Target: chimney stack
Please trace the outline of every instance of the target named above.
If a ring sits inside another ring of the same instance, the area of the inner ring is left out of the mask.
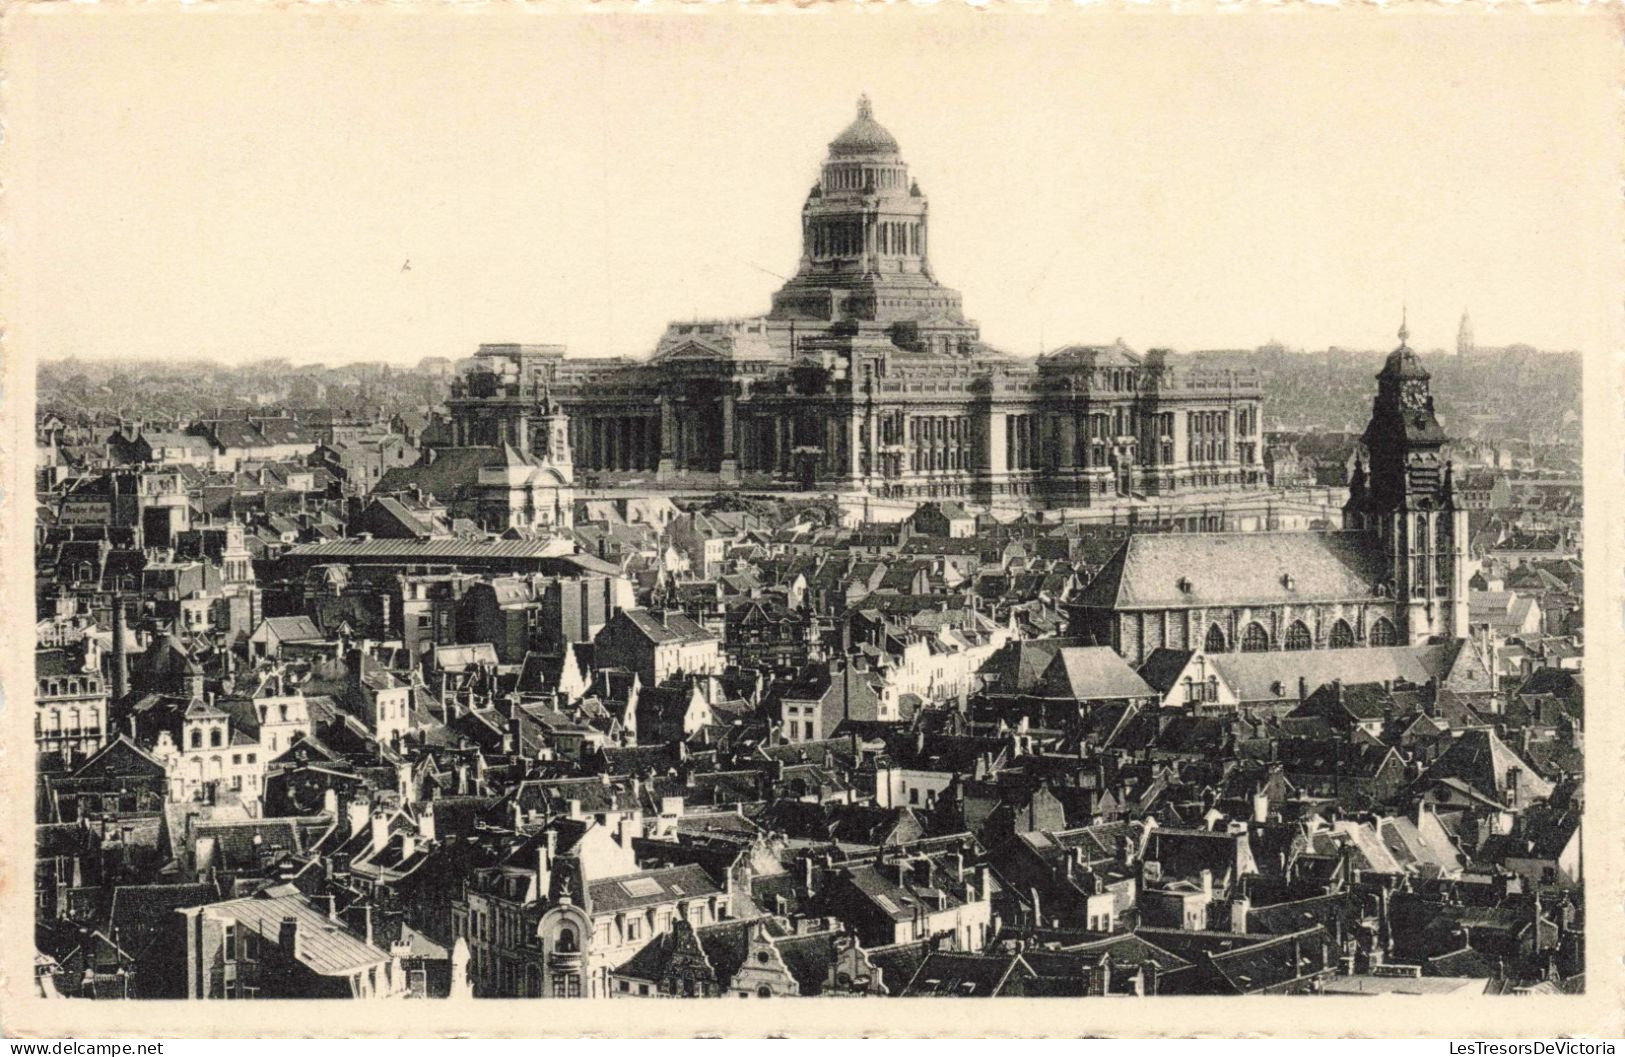
[[[278,935],[278,943],[290,960],[297,959],[299,951],[299,944],[298,923],[296,917],[288,916],[281,919]]]
[[[116,593],[113,599],[113,622],[112,635],[113,657],[112,686],[113,700],[116,704],[126,696],[128,689],[127,654],[127,633],[122,595]]]

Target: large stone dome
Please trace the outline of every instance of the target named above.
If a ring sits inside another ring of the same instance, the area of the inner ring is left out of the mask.
[[[866,95],[859,98],[857,118],[829,145],[832,156],[848,156],[874,154],[896,154],[899,150],[898,141],[874,119],[869,99]]]

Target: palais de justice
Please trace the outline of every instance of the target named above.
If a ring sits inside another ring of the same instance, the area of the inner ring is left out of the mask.
[[[939,283],[931,266],[928,204],[890,133],[875,120],[868,99],[860,99],[856,118],[834,141],[802,208],[802,248],[797,272],[773,297],[770,312],[757,318],[671,324],[649,360],[565,358],[562,346],[486,344],[452,387],[453,447],[510,444],[522,451],[541,447],[532,436],[548,399],[568,413],[575,466],[596,473],[643,472],[674,483],[692,475],[759,486],[852,490],[890,497],[958,496],[1076,506],[1136,495],[1161,497],[1258,488],[1264,484],[1260,423],[1261,392],[1255,376],[1183,367],[1163,349],[1137,354],[1122,344],[1069,346],[1036,358],[1018,358],[981,343],[978,325],[963,314],[960,293]]]

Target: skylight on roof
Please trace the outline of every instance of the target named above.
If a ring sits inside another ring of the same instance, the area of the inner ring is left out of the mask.
[[[620,882],[620,886],[627,895],[634,898],[643,898],[661,894],[663,889],[660,883],[652,878],[642,877]]]

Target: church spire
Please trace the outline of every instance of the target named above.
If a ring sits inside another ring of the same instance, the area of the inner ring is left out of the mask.
[[[1402,320],[1398,332],[1398,336],[1401,348],[1408,347],[1408,307],[1402,302]]]

